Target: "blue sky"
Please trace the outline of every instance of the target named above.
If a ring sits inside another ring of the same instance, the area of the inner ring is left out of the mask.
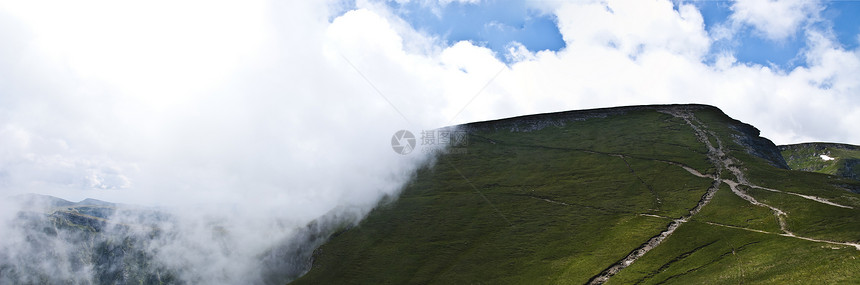
[[[760,1],[753,0],[689,2],[692,6],[666,0],[547,1],[455,0],[375,0],[199,2],[110,2],[84,0],[71,4],[59,0],[55,9],[24,1],[0,1],[0,63],[0,110],[0,138],[6,151],[0,154],[0,173],[8,182],[0,190],[14,191],[37,185],[56,195],[84,195],[73,190],[138,189],[235,189],[302,189],[319,184],[309,173],[324,173],[373,160],[380,178],[404,168],[397,156],[382,164],[377,157],[393,154],[388,141],[395,130],[427,128],[538,113],[639,104],[701,103],[717,106],[731,116],[762,129],[762,135],[780,144],[814,141],[860,143],[856,122],[860,121],[860,19],[860,2]],[[134,192],[136,196],[100,197],[112,201],[140,201],[151,197],[148,192]],[[514,41],[533,53],[511,58],[505,56]],[[355,179],[332,181],[325,189],[349,189],[343,185],[366,184]],[[322,211],[353,192],[333,193]],[[242,171],[210,164],[215,159],[241,165]],[[367,140],[342,144],[358,137],[383,138],[382,144]],[[365,190],[394,189],[385,185],[368,186]],[[285,182],[282,173],[296,173],[291,182]],[[271,134],[267,141],[255,139],[261,133]],[[246,174],[244,180],[231,179],[238,172]],[[254,148],[236,150],[237,145],[250,145]],[[290,158],[273,162],[270,157]],[[193,198],[199,193],[182,192]]]
[[[386,1],[388,6],[417,30],[442,38],[449,44],[464,40],[492,49],[500,60],[511,62],[504,55],[512,42],[519,42],[532,52],[544,50],[558,51],[566,46],[556,24],[557,20],[554,15],[540,12],[522,0],[512,1],[484,0],[477,3],[455,1],[444,5],[435,4],[425,1],[411,1],[404,3]],[[774,40],[763,36],[747,26],[741,28],[734,38],[715,42],[712,48],[712,55],[728,52],[734,55],[738,61],[788,69],[806,65],[802,53],[807,44],[802,29],[784,39]],[[831,31],[846,50],[858,47],[860,28],[860,1],[823,1],[824,10],[820,12],[821,21],[808,24],[822,30]],[[698,8],[704,18],[705,29],[711,32],[715,27],[731,25],[729,17],[732,13],[732,1],[689,1]]]
[[[853,49],[857,48],[860,43],[860,38],[857,37],[860,32],[860,1],[834,1],[828,3],[827,8],[824,12],[824,17],[832,23],[834,32],[839,40],[846,48]]]
[[[250,234],[233,240],[233,251],[203,250],[181,255],[200,262],[189,266],[233,273],[233,279],[201,283],[240,284],[262,266],[235,267],[233,261],[261,255],[257,247],[243,247],[285,221],[296,221],[295,229],[335,209],[367,209],[385,195],[394,195],[432,153],[414,152],[408,157],[392,152],[390,138],[398,130],[418,131],[456,124],[541,113],[627,105],[700,103],[718,107],[731,117],[760,128],[761,135],[779,144],[821,141],[860,144],[860,50],[858,46],[860,1],[759,0],[703,1],[687,5],[671,0],[450,0],[206,1],[190,0],[148,1],[58,0],[47,5],[42,1],[0,1],[0,195],[38,192],[77,201],[87,197],[110,201],[188,209],[189,219],[205,217],[226,221]],[[530,51],[504,56],[515,41]],[[202,240],[183,243],[219,245],[222,241]],[[237,205],[231,213],[220,205]],[[213,205],[199,211],[191,205]]]
[[[768,65],[773,64],[786,70],[796,66],[806,66],[801,54],[806,45],[803,30],[798,31],[788,38],[781,40],[772,40],[761,36],[748,27],[744,27],[732,43],[717,43],[715,49],[726,49],[732,52],[739,61]],[[809,24],[821,30],[827,30],[834,33],[839,42],[845,49],[855,49],[858,45],[858,35],[860,31],[860,1],[826,1],[824,5],[824,9],[821,14],[822,21]],[[728,1],[692,1],[703,15],[706,27],[710,32],[713,27],[720,25],[725,25],[732,12],[731,7],[732,3]]]
[[[469,3],[453,2],[443,6],[430,5],[420,1],[412,1],[403,4],[391,1],[386,2],[396,13],[418,30],[427,33],[440,37],[450,44],[459,41],[466,40],[493,50],[498,54],[500,59],[506,60],[503,55],[512,42],[517,42],[522,44],[530,51],[550,50],[557,51],[565,46],[564,42],[556,24],[555,16],[531,8],[523,1],[507,1],[489,0],[478,3]]]

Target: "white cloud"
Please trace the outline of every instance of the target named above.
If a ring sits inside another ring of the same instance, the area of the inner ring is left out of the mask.
[[[750,25],[769,39],[774,40],[781,40],[794,36],[801,26],[818,17],[818,13],[823,9],[820,2],[816,0],[736,0],[731,7],[732,12],[731,19],[737,23]]]
[[[676,11],[668,1],[609,1],[605,2],[577,2],[560,4],[554,9],[567,47],[559,52],[536,53],[535,58],[513,64],[510,72],[503,73],[474,104],[479,106],[501,104],[505,107],[464,115],[473,120],[563,110],[635,104],[678,103],[703,103],[716,105],[732,116],[761,128],[763,135],[781,144],[814,141],[860,142],[852,124],[860,112],[860,100],[857,96],[859,80],[851,76],[858,73],[858,50],[844,50],[825,33],[809,30],[805,33],[809,47],[806,51],[807,66],[786,70],[739,62],[729,54],[718,55],[714,63],[702,62],[716,38],[709,38],[698,11],[692,5],[681,5]]]
[[[704,30],[702,15],[690,4],[674,8],[670,1],[607,1],[556,3],[541,8],[556,15],[566,47],[562,50],[531,53],[514,43],[510,52],[516,62],[507,67],[489,49],[462,41],[446,47],[436,38],[417,32],[380,3],[358,1],[359,8],[338,16],[330,14],[336,3],[294,2],[258,2],[236,6],[223,2],[169,2],[149,2],[131,5],[85,0],[53,14],[19,2],[2,2],[0,9],[0,111],[0,189],[1,193],[40,192],[77,200],[89,196],[117,202],[180,205],[210,205],[199,212],[187,211],[184,216],[190,231],[180,243],[164,245],[179,256],[186,242],[202,244],[177,262],[184,266],[223,265],[231,258],[252,259],[259,250],[293,234],[291,229],[340,206],[359,206],[358,215],[384,195],[394,194],[426,157],[397,155],[389,145],[391,134],[400,129],[420,130],[452,124],[534,113],[635,104],[676,103],[706,103],[716,105],[734,117],[754,125],[779,144],[816,140],[860,143],[855,124],[860,120],[860,78],[860,52],[841,48],[825,33],[805,32],[809,48],[805,52],[809,67],[781,70],[739,62],[729,54],[720,55],[714,64],[702,63],[715,39]],[[211,249],[204,226],[207,219],[223,221],[240,234],[234,238],[237,250],[228,254]],[[785,25],[762,22],[765,30],[773,24],[776,37]],[[260,240],[260,231],[268,231],[278,238]],[[222,213],[224,204],[234,212]],[[249,272],[232,271],[236,277]]]
[[[209,82],[220,80],[241,62],[255,53],[267,33],[263,22],[265,3],[258,1],[235,3],[224,1],[168,1],[122,2],[93,0],[80,3],[71,3],[60,1],[8,1],[5,5],[10,16],[27,19],[27,27],[32,31],[35,46],[46,54],[67,62],[69,67],[82,77],[99,79],[121,88],[123,92],[137,97],[144,104],[159,106],[181,103],[189,93],[206,89]],[[169,5],[172,9],[163,9]]]
[[[560,7],[556,12],[559,22],[560,31],[568,45],[595,45],[612,47],[634,57],[648,49],[662,49],[674,53],[695,57],[701,57],[706,53],[711,41],[703,31],[703,17],[692,5],[681,5],[679,11],[673,10],[672,3],[665,1],[630,1],[591,2],[574,2]]]
[[[187,231],[163,245],[163,262],[189,268],[205,268],[221,275],[200,271],[184,278],[205,283],[241,283],[244,278],[252,282],[257,269],[253,261],[262,250],[278,244],[309,221],[338,208],[359,207],[353,214],[360,215],[384,195],[393,195],[425,159],[419,151],[404,157],[391,150],[390,137],[399,129],[417,130],[445,125],[434,106],[438,104],[433,88],[418,92],[413,87],[428,85],[440,76],[419,77],[445,69],[424,58],[410,55],[395,28],[376,14],[356,11],[329,24],[328,3],[253,3],[237,7],[225,2],[142,3],[133,7],[95,1],[77,2],[64,13],[38,14],[35,8],[12,2],[1,6],[0,39],[13,47],[2,47],[0,74],[11,74],[0,79],[0,139],[4,146],[0,153],[0,193],[6,196],[23,192],[50,194],[77,201],[86,197],[133,204],[164,205],[190,209],[179,211]],[[230,251],[211,250],[220,246],[206,230],[212,220],[231,230]],[[391,105],[370,87],[363,74],[409,119],[405,121]],[[338,52],[349,58],[358,70],[353,69]]]
[[[438,0],[438,1],[441,5],[445,5],[456,2],[460,3],[477,4],[481,2],[481,0]]]
[[[423,4],[428,5],[433,5],[444,6],[453,3],[477,4],[481,2],[481,0],[390,0],[388,1],[393,1],[401,4],[408,3],[414,1],[421,1]]]

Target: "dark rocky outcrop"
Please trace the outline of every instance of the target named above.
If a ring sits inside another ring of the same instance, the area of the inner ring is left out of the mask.
[[[741,135],[734,136],[735,142],[745,147],[748,153],[758,157],[762,158],[772,165],[784,169],[789,169],[789,167],[775,144],[768,139],[760,136],[760,130],[750,125],[737,121],[738,122],[730,127],[741,133]]]

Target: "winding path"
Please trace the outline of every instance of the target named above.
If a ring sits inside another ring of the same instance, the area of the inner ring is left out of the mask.
[[[589,280],[587,284],[603,284],[623,269],[629,266],[672,234],[679,226],[687,221],[709,203],[718,189],[721,183],[726,183],[734,194],[754,205],[768,208],[773,212],[778,221],[780,229],[783,233],[776,233],[710,222],[704,222],[707,224],[767,234],[773,234],[810,241],[837,245],[850,246],[860,250],[860,244],[856,243],[831,241],[799,236],[788,230],[786,220],[788,213],[776,207],[759,201],[743,190],[742,186],[801,197],[810,200],[828,205],[842,208],[853,209],[853,207],[843,205],[832,202],[824,198],[762,187],[751,184],[745,177],[744,173],[737,167],[737,160],[729,156],[718,136],[704,127],[705,125],[690,112],[685,110],[664,110],[663,112],[682,119],[692,128],[697,139],[707,147],[708,151],[707,156],[716,169],[715,175],[704,174],[686,165],[676,162],[660,160],[655,160],[680,167],[695,176],[714,180],[713,184],[689,213],[683,217],[672,220],[666,230],[651,238],[647,242],[631,252],[625,257]],[[725,179],[718,176],[723,170],[728,170],[737,180]],[[638,214],[640,215],[661,218],[669,218],[661,216],[648,214]],[[715,147],[711,142],[711,138],[717,143]],[[623,158],[623,154],[611,154]]]
[[[689,167],[681,166],[688,171],[695,174],[700,177],[707,177],[714,180],[712,185],[702,197],[694,208],[691,209],[688,214],[680,218],[674,219],[668,226],[666,230],[651,238],[644,244],[634,250],[622,259],[589,280],[587,284],[603,284],[616,274],[633,263],[644,255],[649,251],[659,245],[675,231],[680,226],[688,221],[692,217],[700,212],[702,208],[710,202],[723,181],[714,176],[704,175]],[[714,136],[718,143],[717,147],[713,146],[708,138],[708,135],[691,121],[692,113],[680,114],[671,113],[672,115],[684,119],[686,123],[692,127],[698,140],[704,143],[708,150],[708,158],[714,165],[719,174],[724,167],[721,163],[720,157],[724,155],[721,142]]]

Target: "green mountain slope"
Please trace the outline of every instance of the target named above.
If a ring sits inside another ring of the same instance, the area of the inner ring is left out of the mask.
[[[860,180],[860,146],[849,145],[845,144],[823,143],[804,143],[800,144],[778,146],[782,155],[790,167],[795,170],[808,171],[829,174],[853,179]]]
[[[675,105],[614,108],[535,115],[459,126],[470,134],[465,151],[441,154],[433,165],[419,171],[397,200],[382,204],[357,225],[339,232],[315,252],[312,269],[294,284],[392,284],[415,283],[454,284],[594,284],[721,283],[860,283],[860,195],[844,190],[843,185],[858,185],[857,181],[821,174],[788,170],[776,146],[757,135],[759,130],[730,118],[714,107],[699,105]]]

